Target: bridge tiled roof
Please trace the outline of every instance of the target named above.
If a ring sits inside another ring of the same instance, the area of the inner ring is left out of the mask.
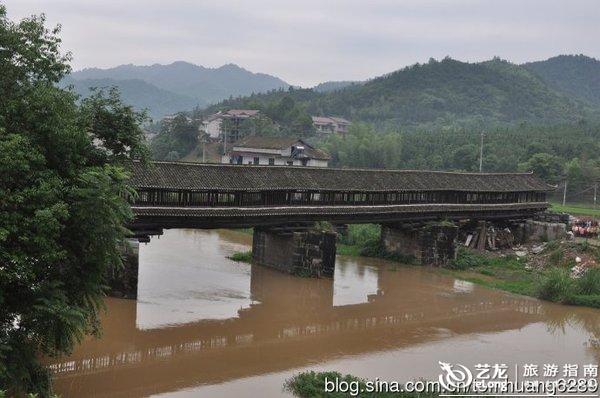
[[[555,188],[538,179],[531,173],[472,173],[402,170],[344,169],[306,167],[209,164],[174,162],[152,162],[147,165],[135,161],[130,184],[137,188],[150,188],[198,190],[244,191],[302,190],[327,191],[355,191],[372,192],[395,191],[455,191],[478,192],[512,192],[549,191]]]

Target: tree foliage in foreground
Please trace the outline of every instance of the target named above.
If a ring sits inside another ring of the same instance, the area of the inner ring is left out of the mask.
[[[98,332],[98,319],[105,277],[110,270],[121,265],[118,247],[124,243],[125,231],[123,224],[131,215],[126,199],[131,193],[126,185],[126,171],[119,164],[134,157],[144,158],[145,154],[143,136],[139,124],[144,117],[123,104],[116,92],[98,92],[78,105],[75,94],[56,87],[56,83],[69,71],[69,56],[60,53],[59,28],[46,29],[44,16],[27,18],[15,24],[7,19],[5,6],[0,5],[0,390],[7,390],[9,396],[29,392],[46,396],[51,392],[48,373],[38,360],[41,356],[51,356],[67,353],[85,334]]]

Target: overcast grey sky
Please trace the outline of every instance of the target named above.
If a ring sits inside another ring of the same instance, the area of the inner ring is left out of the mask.
[[[359,80],[383,74],[417,62],[426,62],[430,57],[441,58],[447,55],[464,61],[477,61],[497,56],[515,62],[544,59],[562,53],[581,53],[600,58],[600,0],[499,0],[495,1],[463,0],[254,0],[250,1],[220,0],[207,1],[195,0],[0,0],[7,5],[9,17],[15,19],[43,11],[51,24],[62,23],[63,48],[73,53],[73,68],[108,67],[126,63],[142,64],[165,63],[183,60],[210,67],[232,62],[252,71],[274,74],[292,84],[308,86],[327,80]]]

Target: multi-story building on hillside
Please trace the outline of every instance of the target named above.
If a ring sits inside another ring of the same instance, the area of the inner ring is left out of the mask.
[[[312,121],[317,133],[324,134],[337,134],[344,135],[348,132],[348,128],[351,122],[341,117],[321,116],[312,116]]]
[[[228,142],[234,142],[242,138],[240,135],[240,124],[245,120],[255,116],[259,113],[259,110],[235,109],[224,111],[225,112],[218,112],[207,117],[203,120],[200,128],[200,132],[206,134],[214,139],[220,138],[225,139],[225,135]],[[224,129],[222,124],[225,119],[229,121],[227,129]]]
[[[308,144],[301,139],[293,138],[249,136],[233,144],[232,149],[222,156],[222,163],[237,164],[272,165],[306,166],[321,167],[327,167],[330,158],[327,153]]]

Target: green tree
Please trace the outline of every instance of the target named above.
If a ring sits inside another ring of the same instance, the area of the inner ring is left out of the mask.
[[[151,147],[153,158],[161,160],[177,160],[180,156],[184,156],[193,150],[198,145],[198,123],[189,119],[185,114],[179,113],[171,120],[167,122],[162,122],[159,134],[151,141]]]
[[[584,167],[579,158],[574,158],[565,164],[565,172],[569,187],[571,191],[579,191],[585,189],[587,182],[586,176],[584,171]]]
[[[519,164],[519,169],[522,171],[533,171],[536,176],[550,183],[558,183],[561,178],[563,169],[562,162],[559,157],[546,153],[537,153],[532,156],[526,162]]]
[[[143,118],[121,102],[116,92],[98,93],[78,105],[76,95],[55,86],[69,70],[69,56],[60,54],[59,29],[46,29],[44,16],[27,18],[17,23],[7,20],[5,7],[0,4],[0,390],[8,390],[8,396],[29,392],[47,396],[50,391],[49,374],[38,362],[39,355],[51,356],[69,352],[84,335],[98,331],[98,313],[104,291],[105,277],[112,268],[122,266],[119,247],[125,244],[126,231],[123,225],[132,215],[126,199],[133,193],[127,186],[124,165],[133,158],[144,157],[145,151],[139,123]]]
[[[291,130],[288,135],[298,136],[302,137],[306,137],[314,134],[315,130],[312,119],[307,113],[301,113],[291,122]]]
[[[373,168],[403,168],[402,155],[402,136],[396,132],[378,133],[370,126],[357,123],[350,127],[348,135],[344,138],[337,135],[331,135],[325,145],[332,158],[331,163],[335,166],[345,166],[350,165],[354,167]]]
[[[132,158],[146,158],[149,154],[143,131],[140,126],[148,120],[147,114],[143,112],[136,112],[132,106],[123,103],[118,90],[114,87],[107,90],[101,89],[92,89],[92,94],[82,100],[80,110],[80,125],[89,134],[92,139],[102,143],[102,147],[97,152],[99,162],[119,162]]]
[[[600,177],[600,171],[599,167],[600,163],[598,160],[585,160],[577,158],[574,158],[565,164],[565,172],[568,183],[570,199],[580,202],[586,200],[592,200],[593,196],[593,187],[598,184]]]
[[[278,136],[280,132],[276,124],[268,117],[259,113],[258,115],[249,118],[242,121],[239,128],[240,132],[240,136],[243,137],[254,135],[263,136]]]
[[[474,146],[476,145],[469,144],[456,149],[452,154],[453,166],[452,168],[465,171],[475,171],[478,169],[479,153],[478,147]]]

